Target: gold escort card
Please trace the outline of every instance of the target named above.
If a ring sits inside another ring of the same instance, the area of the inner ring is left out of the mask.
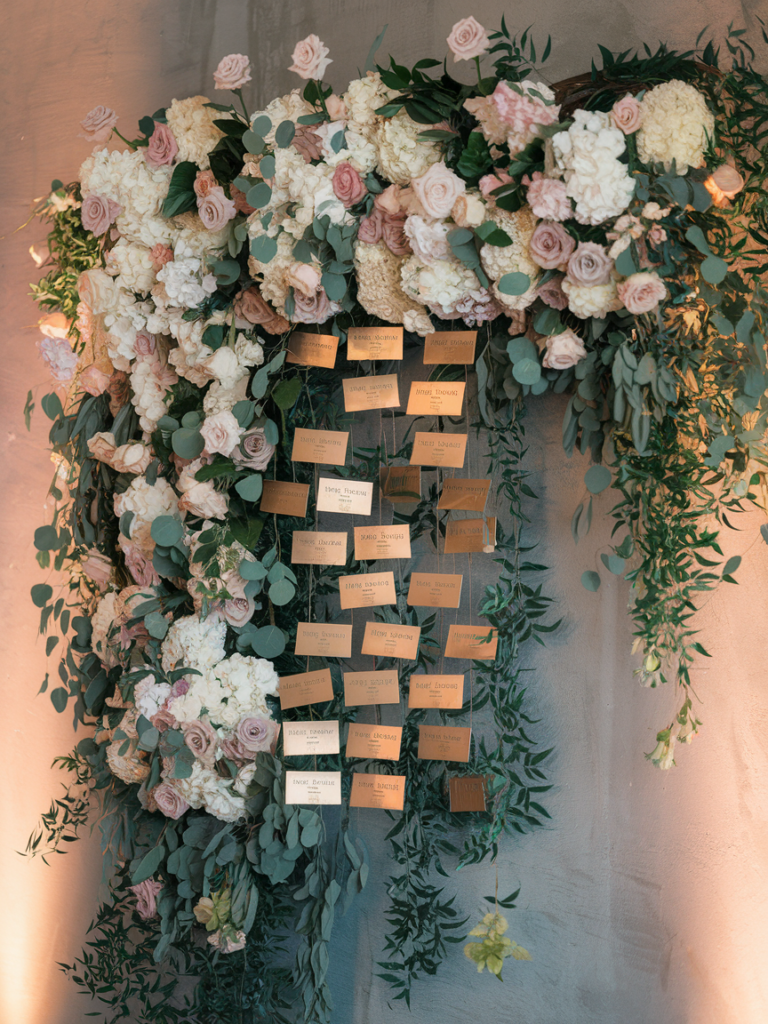
[[[348,432],[338,431],[317,430],[308,428],[296,428],[294,438],[291,461],[325,464],[340,466],[345,464],[349,436]]]
[[[491,479],[466,479],[453,477],[444,480],[442,489],[438,504],[438,509],[449,510],[484,511],[491,482]]]
[[[335,721],[305,722],[282,722],[284,753],[287,756],[330,754],[340,753],[339,722]]]
[[[396,374],[379,376],[369,376],[346,379],[342,380],[346,412],[400,407],[400,403],[398,387],[398,379]]]
[[[363,672],[347,672],[343,673],[345,693],[345,705],[349,707],[382,704],[400,704],[400,694],[397,671],[390,670]]]
[[[494,635],[494,626],[450,625],[444,656],[450,658],[460,658],[474,660],[494,660],[496,656],[498,638]],[[490,636],[490,642],[486,639]]]
[[[349,727],[345,756],[349,758],[368,758],[384,760],[398,760],[400,755],[402,727],[374,725],[352,723]]]
[[[465,382],[431,382],[413,381],[411,385],[409,399],[406,411],[408,415],[433,415],[460,416],[462,411],[465,388]]]
[[[442,708],[457,709],[463,706],[464,675],[436,675],[419,673],[410,676],[410,683],[408,707],[416,709],[431,708]]]
[[[354,528],[354,556],[356,560],[371,560],[397,558],[411,558],[410,528],[406,525],[402,526],[367,526]]]
[[[286,359],[287,363],[309,366],[328,368],[334,368],[339,339],[333,335],[327,335],[304,332],[294,332],[289,339]]]
[[[263,479],[263,489],[260,504],[260,511],[268,512],[305,518],[310,488],[309,484]]]
[[[341,804],[341,771],[316,772],[287,770],[285,774],[286,780],[285,803],[289,805],[300,804]]]
[[[424,365],[467,365],[475,362],[476,331],[446,331],[427,334],[425,338],[423,361]]]
[[[374,483],[356,480],[345,480],[338,478],[322,478],[318,480],[317,511],[322,511],[369,516],[371,511]]]
[[[401,658],[407,660],[416,660],[418,653],[418,649],[421,627],[397,625],[375,621],[366,622],[361,654],[383,657]]]
[[[459,762],[467,762],[469,758],[471,731],[470,727],[459,727],[419,725],[419,741],[417,755],[419,759],[440,760]]]
[[[284,710],[332,700],[334,695],[330,669],[326,668],[319,670],[279,677],[279,693],[281,709]]]
[[[293,531],[291,562],[295,564],[328,565],[344,565],[347,557],[347,532]]]
[[[486,811],[486,800],[485,779],[481,776],[466,776],[460,777],[454,776],[449,779],[449,789],[450,809],[451,813]]]
[[[431,607],[458,608],[460,604],[462,574],[414,573],[411,577],[407,600],[408,604],[415,607]]]
[[[366,807],[393,810],[402,810],[404,802],[405,776],[381,775],[356,772],[352,774],[352,786],[350,798],[350,807]]]
[[[445,545],[444,550],[446,554],[465,553],[491,552],[495,549],[496,535],[496,517],[484,518],[477,518],[454,520],[449,520],[446,524]]]
[[[415,436],[411,459],[411,465],[459,468],[463,468],[468,434],[427,432],[415,432]]]
[[[348,360],[403,360],[403,326],[376,327],[351,327],[348,331],[347,354]]]
[[[393,503],[403,503],[420,501],[421,495],[421,470],[419,466],[408,465],[410,466],[384,467],[380,468],[380,483],[382,496]]]
[[[359,574],[339,577],[339,591],[341,608],[344,610],[352,608],[377,606],[395,604],[396,600],[394,581],[394,573],[390,572]]]
[[[343,658],[350,658],[352,646],[352,624],[306,623],[299,622],[297,628],[295,651],[296,656],[319,656]]]

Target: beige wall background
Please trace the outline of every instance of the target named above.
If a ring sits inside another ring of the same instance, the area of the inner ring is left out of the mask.
[[[676,708],[674,693],[644,691],[633,682],[626,583],[606,579],[598,595],[587,595],[578,582],[584,568],[597,568],[609,534],[602,523],[574,550],[568,521],[583,492],[584,461],[564,459],[559,440],[562,404],[551,398],[538,404],[527,421],[535,488],[541,495],[533,525],[565,626],[531,664],[530,693],[543,742],[557,747],[550,769],[552,828],[506,845],[499,860],[500,892],[524,886],[509,932],[534,954],[532,964],[507,963],[503,988],[486,974],[478,977],[458,946],[439,978],[414,989],[413,1024],[444,1024],[472,1018],[534,1024],[764,1024],[768,1017],[768,822],[768,702],[765,667],[768,612],[768,547],[758,538],[759,514],[742,517],[741,531],[724,537],[728,554],[745,554],[738,587],[726,586],[705,601],[698,620],[713,658],[695,670],[705,729],[672,772],[660,774],[643,761],[658,728]],[[18,1024],[76,1024],[88,1008],[54,964],[73,960],[95,908],[100,862],[97,842],[84,840],[48,867],[16,855],[61,784],[49,763],[72,746],[71,723],[35,692],[48,669],[28,588],[43,578],[34,561],[33,530],[45,520],[44,501],[52,470],[45,451],[47,427],[39,411],[28,434],[21,414],[27,389],[46,393],[46,373],[36,354],[35,309],[26,291],[35,270],[26,250],[43,235],[37,226],[13,233],[53,178],[72,180],[89,147],[76,137],[80,118],[98,102],[116,108],[126,128],[173,97],[212,91],[211,74],[222,54],[249,52],[256,66],[249,99],[254,107],[298,83],[286,70],[295,41],[316,31],[331,49],[330,79],[339,92],[363,64],[371,41],[386,22],[390,26],[379,59],[389,50],[406,63],[427,55],[442,56],[452,23],[470,13],[494,28],[505,8],[495,0],[310,0],[282,2],[234,0],[16,1],[5,4],[0,33],[2,344],[0,384],[0,674],[3,708],[0,871],[5,909],[0,937],[0,1021]],[[705,24],[720,35],[729,21],[747,25],[756,44],[755,14],[768,15],[765,0],[649,0],[637,5],[601,0],[521,0],[505,10],[510,27],[534,26],[537,40],[552,34],[551,81],[586,70],[599,42],[616,50],[661,39],[686,48]],[[408,1017],[373,973],[380,952],[385,864],[375,856],[368,890],[340,925],[332,975],[337,1007],[333,1024],[388,1024]],[[466,914],[483,914],[482,896],[493,891],[493,868],[469,869],[448,883]],[[383,831],[372,814],[358,823],[373,852]],[[602,495],[596,511],[608,511],[611,495]]]

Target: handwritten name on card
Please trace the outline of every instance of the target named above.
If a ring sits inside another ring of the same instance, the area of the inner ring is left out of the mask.
[[[284,710],[332,700],[334,695],[330,669],[326,668],[319,670],[279,677],[279,693],[281,708]]]
[[[452,433],[420,432],[416,431],[411,458],[411,465],[457,468],[463,468],[467,443],[467,434]]]
[[[380,483],[382,496],[392,503],[418,502],[421,497],[421,470],[419,466],[409,466],[402,467],[382,467],[380,471]]]
[[[309,366],[328,368],[334,368],[339,338],[333,335],[324,335],[305,332],[294,332],[289,339],[286,361],[288,363]]]
[[[476,331],[447,331],[427,334],[425,338],[423,364],[428,365],[466,365],[475,363]]]
[[[320,478],[318,483],[317,510],[322,511],[368,516],[371,512],[374,483],[370,482],[332,478]]]
[[[458,608],[460,604],[462,574],[417,573],[413,572],[411,578],[407,600],[408,604],[415,607],[431,607]]]
[[[352,360],[403,360],[403,328],[395,326],[379,327],[352,327],[348,329],[347,352],[347,359]]]
[[[394,573],[390,572],[359,574],[339,578],[339,585],[340,605],[343,610],[352,608],[377,606],[394,604],[396,600],[394,581]]]
[[[442,708],[457,709],[463,706],[464,675],[443,675],[418,673],[410,676],[408,708]]]
[[[260,504],[260,511],[304,518],[306,514],[310,485],[285,481],[268,480],[264,479],[263,488]]]
[[[362,648],[362,654],[383,657],[401,658],[407,660],[416,660],[418,653],[418,648],[421,628],[417,626],[406,626],[370,621],[366,623]]]
[[[364,672],[344,672],[345,705],[349,707],[379,704],[400,704],[400,694],[397,671],[391,670],[380,670]]]
[[[293,531],[291,562],[295,564],[330,565],[345,565],[347,552],[347,532]]]
[[[394,726],[383,726],[352,723],[349,727],[345,757],[350,758],[367,758],[383,760],[398,760],[400,755],[402,728]]]
[[[295,650],[296,656],[319,656],[345,658],[351,658],[352,638],[352,625],[346,624],[306,623],[298,623]]]
[[[419,725],[419,731],[418,758],[450,761],[457,762],[467,762],[469,758],[471,727],[458,727]]]
[[[393,810],[402,810],[404,802],[405,776],[381,775],[356,772],[352,775],[352,786],[350,798],[350,807],[366,807]]]
[[[430,382],[412,381],[407,409],[407,415],[434,415],[457,416],[461,415],[465,388],[465,382]]]
[[[496,533],[496,517],[480,518],[453,520],[449,520],[446,525],[445,544],[445,554],[464,553],[490,553],[495,549]]]
[[[494,660],[496,655],[498,639],[492,626],[450,625],[445,652],[445,657],[475,660]]]
[[[361,377],[342,380],[346,412],[399,407],[400,403],[398,388],[398,379],[396,374],[373,377]]]
[[[438,506],[442,510],[449,510],[484,511],[491,483],[491,479],[466,479],[454,477],[444,480]]]
[[[289,756],[328,754],[340,753],[339,721],[324,721],[322,722],[283,722],[283,737],[284,755]]]
[[[449,787],[450,809],[451,813],[472,812],[486,812],[486,798],[485,779],[481,776],[449,777]]]
[[[302,804],[341,804],[341,772],[307,772],[286,770],[286,784],[285,803],[289,805]]]
[[[296,428],[294,438],[292,453],[292,461],[334,465],[339,466],[345,465],[349,432],[318,430],[307,428]]]
[[[356,560],[372,560],[394,558],[411,558],[411,552],[410,531],[407,525],[401,526],[390,526],[354,527],[354,547]]]

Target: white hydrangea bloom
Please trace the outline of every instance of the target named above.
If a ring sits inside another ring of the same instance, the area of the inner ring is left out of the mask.
[[[627,166],[618,159],[626,150],[625,138],[620,129],[613,127],[610,113],[578,110],[573,114],[574,122],[567,131],[557,133],[552,138],[552,146],[557,166],[566,182],[567,195],[576,201],[575,218],[579,223],[597,225],[617,216],[627,208],[634,191],[634,179],[629,175]]]
[[[470,293],[482,291],[482,286],[473,271],[454,258],[433,261],[426,264],[414,255],[406,259],[401,268],[401,278],[403,289],[407,295],[430,307],[439,307],[442,314],[454,310],[458,303]]]
[[[128,488],[123,492],[114,496],[114,511],[118,519],[126,512],[130,511],[134,513],[129,532],[129,539],[135,541],[150,559],[154,548],[154,542],[151,538],[151,524],[158,516],[173,516],[180,519],[177,495],[169,483],[159,476],[154,485],[150,485],[144,476],[138,476],[132,480]]]
[[[336,153],[330,144],[332,132],[328,132],[323,147],[323,158],[327,165],[332,168],[343,162],[349,162],[363,177],[375,169],[378,157],[376,146],[366,138],[364,134],[348,124],[345,130],[342,122],[332,122],[329,127],[335,129],[337,124],[344,132],[344,146]]]
[[[216,290],[215,276],[207,273],[203,260],[194,254],[191,248],[179,240],[174,251],[174,259],[165,264],[157,274],[157,279],[163,283],[168,300],[174,305],[185,309],[197,306]]]
[[[156,168],[150,167],[145,160],[143,150],[109,151],[105,148],[94,152],[83,164],[80,170],[81,189],[84,196],[92,193],[111,199],[123,208],[116,221],[116,227],[125,239],[151,247],[158,243],[169,244],[175,232],[173,225],[161,215],[162,204],[167,194],[172,168],[166,165]]]
[[[178,161],[191,161],[204,170],[210,167],[208,155],[224,134],[212,122],[217,119],[224,119],[228,116],[203,105],[210,101],[204,96],[194,96],[181,100],[174,99],[166,111],[167,123],[175,138],[179,148]]]
[[[195,615],[178,618],[171,626],[161,646],[161,663],[166,672],[172,671],[176,666],[193,668],[205,673],[224,658],[225,652],[226,623],[210,616],[204,620]],[[199,677],[191,677],[191,682]]]
[[[342,98],[345,104],[350,121],[364,129],[370,130],[382,121],[381,116],[375,113],[376,109],[384,105],[398,93],[388,88],[383,82],[379,72],[369,71],[364,77],[350,82],[347,90]]]
[[[264,362],[264,357],[263,342],[255,339],[249,339],[245,334],[239,333],[235,341],[234,351],[241,367],[248,368],[255,366],[261,366]]]
[[[264,138],[269,148],[274,147],[275,133],[280,123],[286,120],[297,122],[298,118],[315,112],[313,107],[303,98],[301,89],[294,89],[290,93],[272,100],[264,109],[253,113],[251,120],[252,124],[259,116],[267,115],[271,122],[271,128]]]
[[[134,703],[139,713],[148,719],[156,714],[171,692],[171,686],[166,683],[158,683],[153,675],[148,674],[134,686]]]
[[[156,282],[156,276],[149,249],[145,246],[130,242],[121,237],[114,246],[106,252],[105,257],[107,272],[118,278],[119,286],[129,292],[149,293]]]
[[[167,407],[165,397],[167,391],[159,382],[153,370],[153,360],[144,358],[138,360],[133,364],[130,375],[132,392],[131,401],[134,406],[139,417],[141,427],[146,433],[151,433],[156,429],[158,421],[167,413]]]
[[[383,177],[393,183],[406,186],[415,178],[423,176],[432,164],[439,162],[443,156],[439,147],[432,141],[419,140],[418,136],[429,126],[416,123],[402,110],[391,118],[382,121],[376,131],[375,140],[378,147],[378,168]]]
[[[186,253],[202,259],[212,253],[217,253],[226,247],[230,231],[230,222],[215,230],[210,230],[205,227],[196,211],[187,211],[172,219],[177,230],[176,245],[183,246]]]
[[[214,770],[195,760],[192,769],[192,774],[186,779],[174,780],[174,786],[191,807],[195,809],[203,808],[209,813],[221,820],[235,822],[245,815],[245,800],[235,793],[230,781],[220,778]]]
[[[224,388],[218,381],[214,381],[203,399],[203,408],[207,417],[218,413],[231,410],[238,402],[247,399],[247,392],[248,378],[244,377],[231,389]]]
[[[704,166],[703,151],[707,143],[707,136],[713,137],[715,118],[707,105],[704,97],[693,85],[677,80],[672,80],[658,85],[646,93],[642,101],[642,124],[637,136],[638,156],[643,163],[662,162],[668,172],[674,159],[678,174],[684,175],[689,169]]]

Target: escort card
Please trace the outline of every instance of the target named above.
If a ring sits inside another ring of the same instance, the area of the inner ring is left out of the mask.
[[[379,704],[400,704],[400,692],[398,682],[398,675],[395,670],[390,671],[344,672],[345,705],[349,707]]]
[[[411,465],[457,468],[463,468],[468,434],[425,432],[415,432],[415,438],[411,458]]]
[[[342,658],[350,658],[352,645],[352,625],[346,624],[312,623],[303,623],[298,623],[295,647],[295,655],[300,656],[320,656]]]
[[[399,760],[402,732],[402,727],[360,724],[352,723],[349,727],[345,757],[350,758],[370,758],[384,760]]]
[[[454,776],[449,779],[449,787],[450,809],[451,813],[486,811],[486,803],[485,780],[482,776],[470,776],[458,777]]]
[[[491,552],[495,549],[496,533],[496,517],[484,518],[478,518],[455,520],[449,520],[446,524],[445,545],[444,550],[446,554],[463,553]]]
[[[433,415],[460,416],[462,411],[465,388],[465,382],[429,382],[413,381],[411,385],[409,399],[406,411],[408,415]]]
[[[293,531],[293,538],[291,560],[293,564],[331,565],[344,565],[346,561],[347,549],[347,532]]]
[[[484,512],[491,481],[490,479],[467,479],[452,477],[444,481],[438,504],[438,509],[476,511]]]
[[[408,605],[419,607],[431,607],[458,608],[460,604],[462,574],[414,573],[411,576],[407,600]]]
[[[425,338],[423,364],[428,365],[434,365],[471,364],[475,362],[476,331],[448,331],[427,334]]]
[[[354,528],[354,556],[357,561],[396,558],[411,558],[411,551],[410,530],[407,524],[402,526],[367,526]]]
[[[384,657],[401,658],[407,660],[413,660],[417,658],[420,633],[420,627],[397,625],[375,621],[366,622],[361,654]]]
[[[305,722],[283,722],[283,735],[284,755],[289,756],[331,754],[340,753],[339,721]]]
[[[382,495],[393,503],[402,503],[419,501],[421,497],[421,470],[419,466],[408,465],[410,466],[382,467],[380,471],[380,483]]]
[[[320,478],[318,482],[317,511],[323,511],[370,516],[374,483],[356,480],[346,480],[338,478]]]
[[[396,604],[396,597],[393,572],[388,572],[361,574],[339,577],[339,591],[341,608],[345,609]]]
[[[286,362],[299,365],[329,368],[334,368],[339,338],[333,335],[324,335],[305,332],[294,332],[289,338]]]
[[[494,660],[496,656],[498,638],[493,636],[494,626],[450,625],[445,651],[445,657],[475,660]],[[487,642],[489,635],[491,640]]]
[[[379,327],[351,327],[348,331],[347,356],[348,360],[403,360],[403,327],[391,326]]]
[[[263,489],[260,504],[260,511],[300,517],[305,518],[306,514],[310,485],[284,481],[263,479]]]
[[[341,804],[341,772],[336,771],[320,772],[310,772],[286,770],[286,779],[285,803],[289,805],[298,804]]]
[[[280,708],[284,710],[332,700],[334,695],[330,669],[325,668],[319,670],[280,677],[279,684]]]
[[[404,802],[405,776],[381,775],[356,772],[352,775],[352,786],[350,798],[350,807],[367,807],[391,810],[402,810]]]
[[[441,760],[457,762],[467,762],[469,758],[469,752],[471,733],[471,727],[457,727],[420,725],[418,751],[417,755],[419,759]]]
[[[370,410],[399,407],[400,403],[398,388],[398,379],[396,374],[389,375],[352,378],[342,380],[345,403],[346,412],[353,411]]]
[[[435,675],[419,673],[411,675],[408,708],[442,708],[457,709],[463,706],[464,675]]]
[[[345,464],[349,432],[318,430],[307,428],[296,428],[294,438],[292,453],[292,461],[326,464],[339,466]]]

